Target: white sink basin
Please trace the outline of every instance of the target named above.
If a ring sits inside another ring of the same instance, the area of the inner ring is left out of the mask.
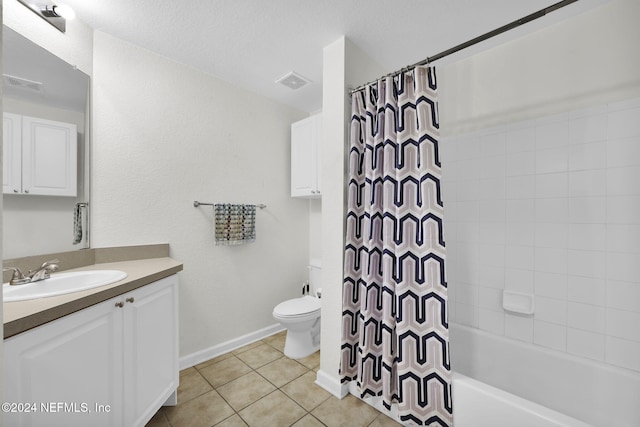
[[[91,271],[83,271],[63,273],[53,273],[50,278],[42,281],[20,285],[15,285],[3,284],[3,298],[4,302],[13,302],[61,295],[90,289],[114,283],[127,277],[127,273],[119,270],[95,270]]]

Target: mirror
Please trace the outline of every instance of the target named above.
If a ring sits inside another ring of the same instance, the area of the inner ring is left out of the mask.
[[[2,72],[3,76],[3,112],[74,124],[77,128],[77,196],[51,196],[7,193],[3,193],[3,258],[8,259],[41,254],[76,250],[89,247],[88,224],[89,215],[88,208],[80,209],[83,235],[78,244],[74,244],[74,215],[76,204],[89,202],[89,99],[89,77],[62,60],[8,27],[3,26]],[[6,152],[7,127],[5,124],[3,143]],[[8,170],[6,166],[7,158],[5,153],[3,175]]]

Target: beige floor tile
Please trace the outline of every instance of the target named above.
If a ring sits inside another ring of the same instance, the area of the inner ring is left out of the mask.
[[[262,340],[265,343],[273,347],[279,351],[284,353],[284,347],[286,339],[286,330],[279,333],[273,335]]]
[[[180,371],[179,374],[181,380],[183,376],[191,374],[194,372],[196,372],[196,370],[194,367],[190,367]]]
[[[375,409],[362,401],[351,395],[347,395],[344,399],[338,399],[332,396],[316,408],[311,413],[323,423],[328,426],[333,427],[361,427],[368,426],[378,416],[379,412]]]
[[[218,392],[234,410],[238,411],[274,391],[276,387],[255,372],[251,372],[216,389]]]
[[[257,372],[268,380],[277,387],[281,387],[291,381],[308,372],[308,368],[287,357],[282,357],[257,369]]]
[[[164,411],[172,427],[210,427],[234,414],[233,410],[215,390],[173,407],[165,407]]]
[[[232,354],[236,355],[242,353],[259,346],[264,344],[260,341],[256,341],[252,343],[239,348],[235,350],[233,350]]]
[[[271,427],[286,426],[290,426],[307,414],[306,411],[290,399],[281,391],[277,390],[256,402],[239,412],[239,414],[248,425],[252,427],[262,427],[267,426]]]
[[[186,370],[181,372],[178,390],[178,402],[180,403],[185,402],[212,390],[211,386],[196,369],[191,370]],[[181,373],[187,371],[189,372],[185,374]]]
[[[228,358],[233,357],[233,353],[225,353],[225,354],[218,356],[203,362],[195,366],[196,369],[200,369],[215,363],[219,362]]]
[[[402,425],[401,423],[397,422],[388,416],[382,413],[381,412],[369,426],[370,427],[395,427],[399,426],[401,427]]]
[[[216,363],[205,367],[200,370],[200,372],[203,376],[212,386],[216,388],[252,371],[250,370],[252,369],[236,357],[231,357]]]
[[[320,365],[320,351],[318,351],[306,357],[301,359],[297,359],[297,362],[300,363],[308,368],[312,370],[316,370]]]
[[[260,345],[236,355],[237,357],[252,368],[256,369],[283,356],[283,354],[277,350],[268,345],[261,343]]]
[[[215,425],[215,427],[246,427],[247,425],[241,418],[239,415],[236,414]]]
[[[162,409],[160,409],[151,419],[146,425],[145,427],[171,427]]]
[[[324,427],[324,424],[323,424],[318,420],[310,414],[308,414],[291,426],[293,427]]]
[[[287,384],[280,389],[301,406],[308,411],[312,410],[329,398],[331,394],[315,384],[316,374],[312,371],[308,371],[306,374]]]

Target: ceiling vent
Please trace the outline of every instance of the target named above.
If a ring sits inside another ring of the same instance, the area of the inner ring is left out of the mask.
[[[14,76],[3,74],[3,83],[6,87],[10,87],[14,88],[27,90],[38,93],[43,93],[43,83],[30,80]]]
[[[311,82],[311,81],[292,71],[279,78],[276,82],[288,87],[291,89],[296,90],[301,88],[305,86]]]

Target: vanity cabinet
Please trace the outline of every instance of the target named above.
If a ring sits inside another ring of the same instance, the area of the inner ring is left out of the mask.
[[[175,397],[179,379],[178,356],[178,319],[177,276],[173,275],[148,285],[4,340],[4,402],[33,405],[30,411],[4,412],[5,425],[20,426],[54,425],[67,426],[144,426],[168,398]]]
[[[3,193],[57,196],[77,196],[77,126],[72,124],[3,112]]]
[[[321,162],[320,155],[322,124],[322,114],[317,114],[305,119],[291,124],[291,197],[298,197],[317,198],[321,197],[321,174],[320,168]]]

